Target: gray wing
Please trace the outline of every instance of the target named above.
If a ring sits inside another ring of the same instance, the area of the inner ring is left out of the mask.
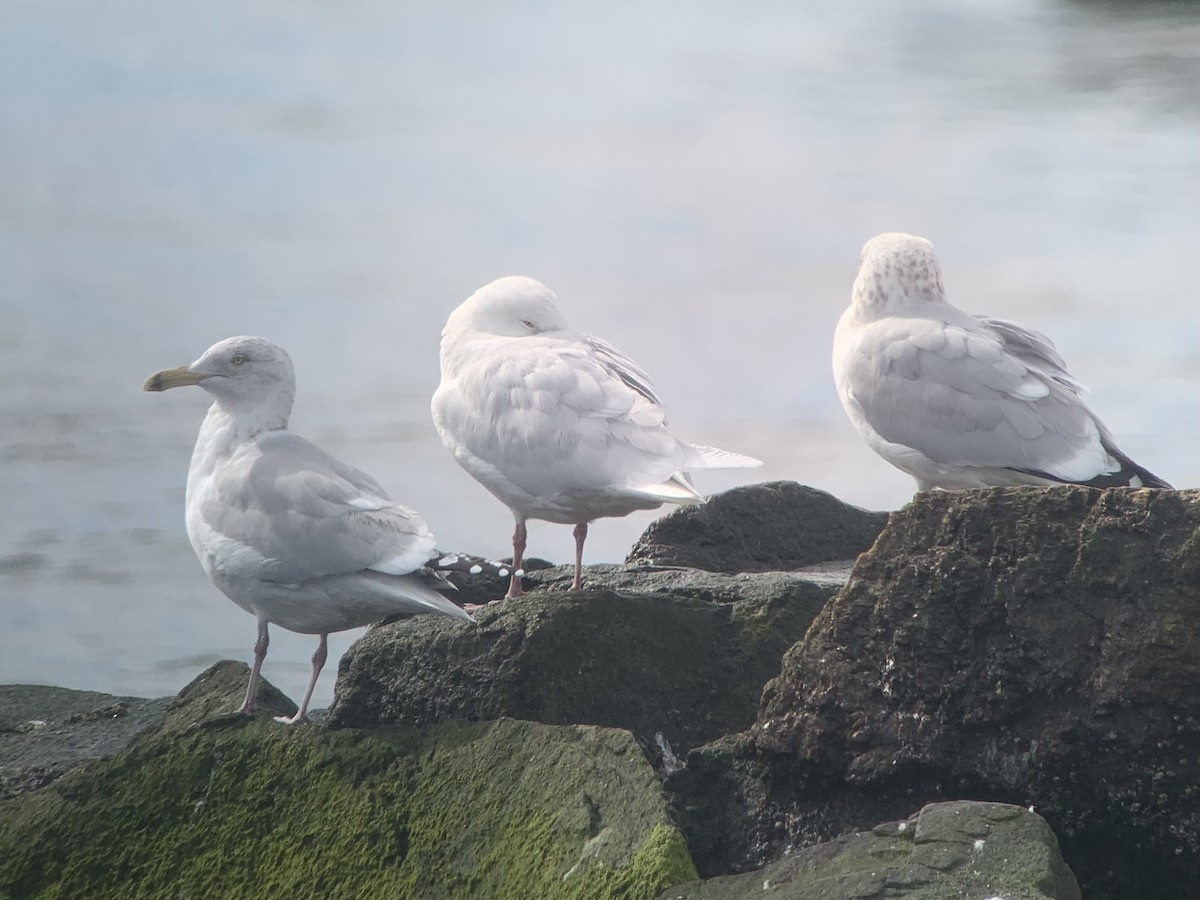
[[[862,327],[853,352],[843,355],[841,379],[873,429],[886,441],[913,448],[936,462],[947,465],[1020,469],[1063,481],[1088,481],[1111,464],[1100,426],[1078,396],[1080,388],[1049,341],[1034,332],[1006,323],[983,319],[955,324],[929,319],[891,317]]]
[[[662,409],[662,403],[652,385],[650,377],[640,366],[612,345],[600,338],[593,335],[581,335],[581,339],[585,345],[591,349],[597,362],[611,374],[650,403]],[[666,424],[665,411],[662,417],[662,423]]]
[[[1066,370],[1066,364],[1049,337],[1039,332],[1009,321],[980,315],[975,317],[983,327],[1001,340],[1005,350],[1034,370],[1046,377],[1052,378],[1078,394],[1086,392],[1086,387]]]
[[[298,435],[283,431],[266,432],[247,444],[215,471],[212,488],[199,511],[205,522],[233,551],[225,554],[225,569],[274,583],[293,584],[313,578],[372,570],[396,576],[417,570],[434,555],[434,539],[423,519],[415,512],[392,502],[373,477],[341,462]]]

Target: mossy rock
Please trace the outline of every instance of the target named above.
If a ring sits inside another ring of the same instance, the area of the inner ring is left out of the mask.
[[[902,814],[916,804],[966,795],[1025,805],[1032,802],[1062,840],[1063,852],[1089,900],[1200,897],[1200,529],[1200,491],[1059,486],[920,493],[892,518],[870,551],[860,556],[848,585],[822,609],[804,638],[785,654],[780,675],[765,687],[759,719],[740,744],[730,741],[709,756],[701,778],[689,757],[688,770],[698,791],[680,803],[685,809],[720,810],[745,799],[746,814],[727,835],[711,835],[706,845],[727,860],[728,847],[741,843],[752,866],[783,851]],[[706,852],[681,814],[699,870],[710,871]]]
[[[585,591],[568,592],[569,569],[533,572],[527,582],[537,587],[526,595],[476,611],[474,628],[440,617],[420,617],[371,630],[342,657],[330,723],[334,727],[422,726],[449,719],[488,720],[506,716],[552,724],[589,724],[629,729],[648,747],[660,733],[677,754],[754,722],[764,684],[779,673],[782,654],[803,634],[841,580],[784,573],[729,575],[690,569],[640,571],[614,566],[588,567]]]
[[[1080,900],[1079,885],[1062,859],[1055,836],[1043,818],[1021,807],[989,802],[958,801],[927,805],[906,821],[885,823],[867,831],[849,834],[799,851],[758,871],[672,887],[661,895],[661,900],[737,900],[750,896],[781,900],[844,900],[848,898],[883,897],[912,900],[959,900],[963,898],[1003,898],[1007,900]]]
[[[71,773],[40,791],[0,805],[0,898],[210,897],[567,898],[648,897],[697,876],[681,834],[672,826],[654,773],[627,731],[581,726],[557,727],[512,720],[372,732],[283,727],[265,718],[225,717],[181,730],[166,729],[141,737],[114,758]]]

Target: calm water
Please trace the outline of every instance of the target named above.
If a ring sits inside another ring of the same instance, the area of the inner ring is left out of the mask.
[[[1014,318],[1051,334],[1129,454],[1181,487],[1200,485],[1200,265],[1200,9],[1194,4],[867,0],[857,3],[557,3],[212,2],[186,7],[143,0],[8,0],[0,13],[0,678],[140,694],[172,693],[217,657],[250,658],[254,622],[207,583],[183,535],[182,504],[188,455],[206,403],[201,391],[142,394],[146,373],[189,362],[217,338],[256,332],[286,345],[299,368],[299,396],[292,427],[377,476],[399,498],[422,511],[446,548],[505,554],[511,516],[444,453],[427,413],[437,376],[437,336],[447,313],[480,284],[506,273],[534,274],[557,291],[573,325],[606,336],[652,371],[680,435],[767,459],[759,472],[701,474],[700,489],[714,491],[748,480],[793,478],[870,508],[897,508],[914,486],[862,446],[841,411],[829,375],[829,346],[866,238],[885,230],[910,230],[936,241],[953,301],[973,311]],[[265,674],[295,697],[301,693],[314,640],[276,630]],[[655,513],[597,523],[588,542],[589,561],[617,561]],[[559,562],[571,557],[570,528],[531,523],[530,552]],[[317,699],[332,698],[332,662]],[[330,641],[339,655],[357,634]]]

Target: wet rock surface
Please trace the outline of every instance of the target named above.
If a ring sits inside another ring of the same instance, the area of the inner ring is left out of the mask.
[[[738,487],[711,497],[706,504],[679,508],[652,523],[627,556],[627,565],[684,566],[727,573],[793,570],[832,560],[851,560],[869,548],[887,523],[888,513],[864,510],[843,502],[825,492],[793,482],[779,481]]]
[[[121,749],[137,734],[162,722],[167,713],[168,700],[127,697],[41,685],[0,685],[0,800],[43,787],[69,771],[90,761],[107,757]]]
[[[1192,896],[1200,869],[1200,493],[1139,490],[1098,491],[1065,487],[923,494],[894,517],[871,551],[860,559],[848,586],[823,609],[807,636],[786,654],[780,676],[766,689],[758,722],[744,734],[695,751],[674,784],[700,872],[756,865],[792,846],[808,844],[900,814],[905,805],[961,797],[983,798],[1035,806],[1061,838],[1064,851],[1088,898]],[[724,835],[711,823],[724,819],[734,826]]]
[[[750,896],[784,900],[840,900],[879,897],[919,900],[1002,897],[1006,900],[1080,900],[1078,885],[1063,860],[1053,833],[1042,817],[1020,807],[993,803],[958,801],[928,805],[906,820],[883,823],[865,831],[851,833],[797,851],[752,873],[718,877],[670,888],[661,895],[660,900],[739,900]]]
[[[692,570],[644,571],[615,567],[588,567],[583,592],[567,592],[571,577],[569,566],[536,571],[527,580],[533,592],[474,612],[476,626],[428,616],[373,629],[343,656],[329,723],[335,727],[375,727],[381,725],[422,725],[453,718],[475,721],[508,716],[553,724],[588,723],[630,729],[646,747],[661,733],[676,754],[730,731],[746,728],[754,721],[764,683],[778,674],[781,654],[799,638],[840,582],[828,573],[812,577],[789,573],[733,576]]]
[[[224,666],[187,687],[173,710],[175,721],[141,733],[118,755],[64,776],[51,785],[0,806],[0,897],[195,897],[652,897],[666,887],[696,877],[683,838],[671,822],[657,777],[628,732],[587,726],[555,727],[506,719],[474,724],[450,722],[424,729],[348,730],[279,726],[266,712],[254,718],[226,714],[186,721],[227,703],[227,678],[238,666]]]
[[[783,539],[812,544],[796,526],[823,502],[796,486],[774,484],[689,511],[696,551],[687,566],[670,555],[672,525],[656,522],[623,566],[588,566],[583,592],[569,593],[570,567],[530,565],[524,598],[478,609],[476,626],[425,616],[371,629],[343,658],[330,724],[289,729],[268,720],[295,705],[266,685],[262,717],[234,716],[248,677],[242,664],[216,665],[169,702],[81,694],[52,716],[48,689],[13,686],[0,695],[30,706],[0,719],[0,895],[104,896],[118,889],[95,878],[121,877],[121,896],[161,896],[170,872],[184,872],[195,896],[249,894],[250,875],[277,893],[412,896],[942,897],[1071,898],[1079,895],[1044,826],[1048,823],[1088,900],[1192,898],[1200,870],[1200,493],[1053,487],[920,495],[877,534],[863,530],[864,552],[848,574],[846,541],[786,549]],[[484,602],[504,591],[496,574],[455,575],[466,601]],[[63,758],[52,743],[24,745],[39,720],[80,738]]]

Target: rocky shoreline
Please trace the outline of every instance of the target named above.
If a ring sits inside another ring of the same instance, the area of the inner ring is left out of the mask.
[[[224,662],[201,674],[174,699],[143,700],[38,686],[0,686],[0,896],[275,896],[732,898],[763,894],[774,897],[1186,898],[1200,885],[1200,492],[1020,488],[920,495],[896,514],[868,513],[799,484],[771,483],[736,489],[654,522],[623,565],[588,567],[583,592],[568,593],[564,566],[529,571],[526,597],[480,609],[474,625],[426,616],[373,627],[340,661],[335,703],[317,725],[288,730],[268,718],[295,705],[267,685],[259,718],[231,716],[245,683],[245,665]],[[497,594],[485,575],[460,583],[462,598],[477,601]]]

